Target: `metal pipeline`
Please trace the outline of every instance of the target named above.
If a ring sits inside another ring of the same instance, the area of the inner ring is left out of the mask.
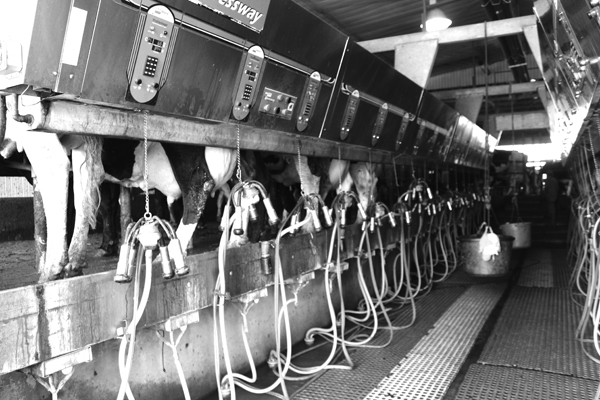
[[[25,115],[20,115],[19,112],[18,101],[19,99],[17,94],[12,94],[14,103],[11,111],[11,115],[14,120],[18,122],[23,122],[28,124],[32,124],[34,120],[33,116],[29,114]]]

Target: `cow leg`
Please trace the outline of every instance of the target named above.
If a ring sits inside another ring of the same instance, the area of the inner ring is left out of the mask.
[[[84,139],[84,144],[72,150],[73,180],[74,198],[76,213],[74,233],[69,248],[69,262],[66,268],[66,277],[82,275],[81,269],[86,266],[86,255],[88,235],[90,226],[95,227],[96,220],[95,218],[99,200],[99,184],[103,178],[104,172],[100,159],[101,139],[91,137]]]
[[[224,205],[228,200],[230,196],[230,189],[228,184],[224,184],[220,189],[217,196],[217,208],[216,221],[221,221],[221,220],[223,216],[223,209]]]
[[[23,147],[37,176],[38,185],[42,200],[47,222],[47,250],[44,264],[40,271],[39,283],[41,283],[58,278],[67,262],[66,216],[67,212],[67,198],[69,171],[69,160],[57,136],[53,134],[38,132],[30,132],[22,136]]]
[[[47,248],[47,222],[43,207],[43,202],[39,187],[37,176],[36,177],[32,170],[33,192],[34,227],[34,236],[36,255],[36,270],[41,271],[45,265],[45,261]]]
[[[120,208],[120,216],[121,238],[122,243],[126,238],[126,232],[128,225],[132,222],[131,211],[131,192],[130,188],[121,185],[120,188],[119,200]]]
[[[164,143],[163,146],[182,194],[183,200],[183,216],[176,233],[181,245],[183,251],[185,252],[191,243],[191,239],[197,225],[198,221],[202,214],[208,197],[213,190],[215,185],[207,166],[203,147],[189,146],[172,143]]]
[[[99,210],[103,223],[103,236],[100,248],[100,256],[106,257],[116,255],[118,246],[118,236],[116,222],[117,206],[116,189],[115,185],[109,182],[103,182],[100,186],[100,205]]]
[[[372,199],[375,199],[375,190],[378,179],[375,172],[375,165],[370,163],[362,162],[355,163],[352,163],[350,167],[350,174],[355,185],[360,203],[366,212]],[[360,212],[357,217],[357,223],[362,223],[363,219]]]
[[[302,185],[301,190],[303,190],[305,195],[312,194],[318,194],[320,185],[320,176],[312,174],[306,155],[299,158],[294,156],[295,163]],[[311,219],[309,222],[302,226],[301,231],[304,233],[311,233],[315,231],[315,227],[313,222]]]
[[[175,203],[177,199],[173,197],[167,196],[167,202],[170,220],[169,221],[172,227],[176,227],[178,223],[179,218],[178,217],[175,208]]]

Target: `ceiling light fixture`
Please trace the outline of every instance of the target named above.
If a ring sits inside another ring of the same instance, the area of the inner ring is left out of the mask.
[[[425,25],[425,30],[428,32],[439,31],[447,29],[453,22],[448,18],[446,16],[440,8],[434,8],[427,12],[427,19]]]

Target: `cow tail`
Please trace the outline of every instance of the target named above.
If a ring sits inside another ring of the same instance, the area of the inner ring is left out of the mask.
[[[88,219],[88,223],[92,229],[96,227],[96,215],[100,206],[100,185],[104,178],[104,169],[102,163],[101,155],[103,143],[103,138],[98,136],[84,136],[85,156],[86,167],[90,173],[90,178],[87,182],[87,186],[84,190],[85,196],[83,202],[83,210]]]

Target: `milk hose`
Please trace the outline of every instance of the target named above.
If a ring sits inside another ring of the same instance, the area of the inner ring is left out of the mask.
[[[129,400],[134,400],[128,381],[131,369],[135,346],[136,330],[137,325],[143,313],[148,301],[151,286],[152,276],[152,249],[145,249],[144,252],[146,262],[144,286],[141,299],[138,304],[140,278],[139,277],[143,260],[141,251],[137,252],[136,269],[136,274],[134,286],[134,292],[133,317],[121,342],[119,352],[119,368],[122,381],[118,393],[117,400],[123,400],[126,393]],[[127,346],[128,338],[129,335],[129,346]]]
[[[160,335],[158,331],[155,331],[160,340],[166,345],[172,349],[174,361],[178,374],[184,395],[185,400],[191,400],[191,398],[183,370],[178,354],[177,347],[183,335],[187,329],[187,325],[183,325],[180,329],[181,330],[176,340],[174,338],[174,334],[172,331],[168,332],[169,336],[169,341],[165,340],[165,338]]]

